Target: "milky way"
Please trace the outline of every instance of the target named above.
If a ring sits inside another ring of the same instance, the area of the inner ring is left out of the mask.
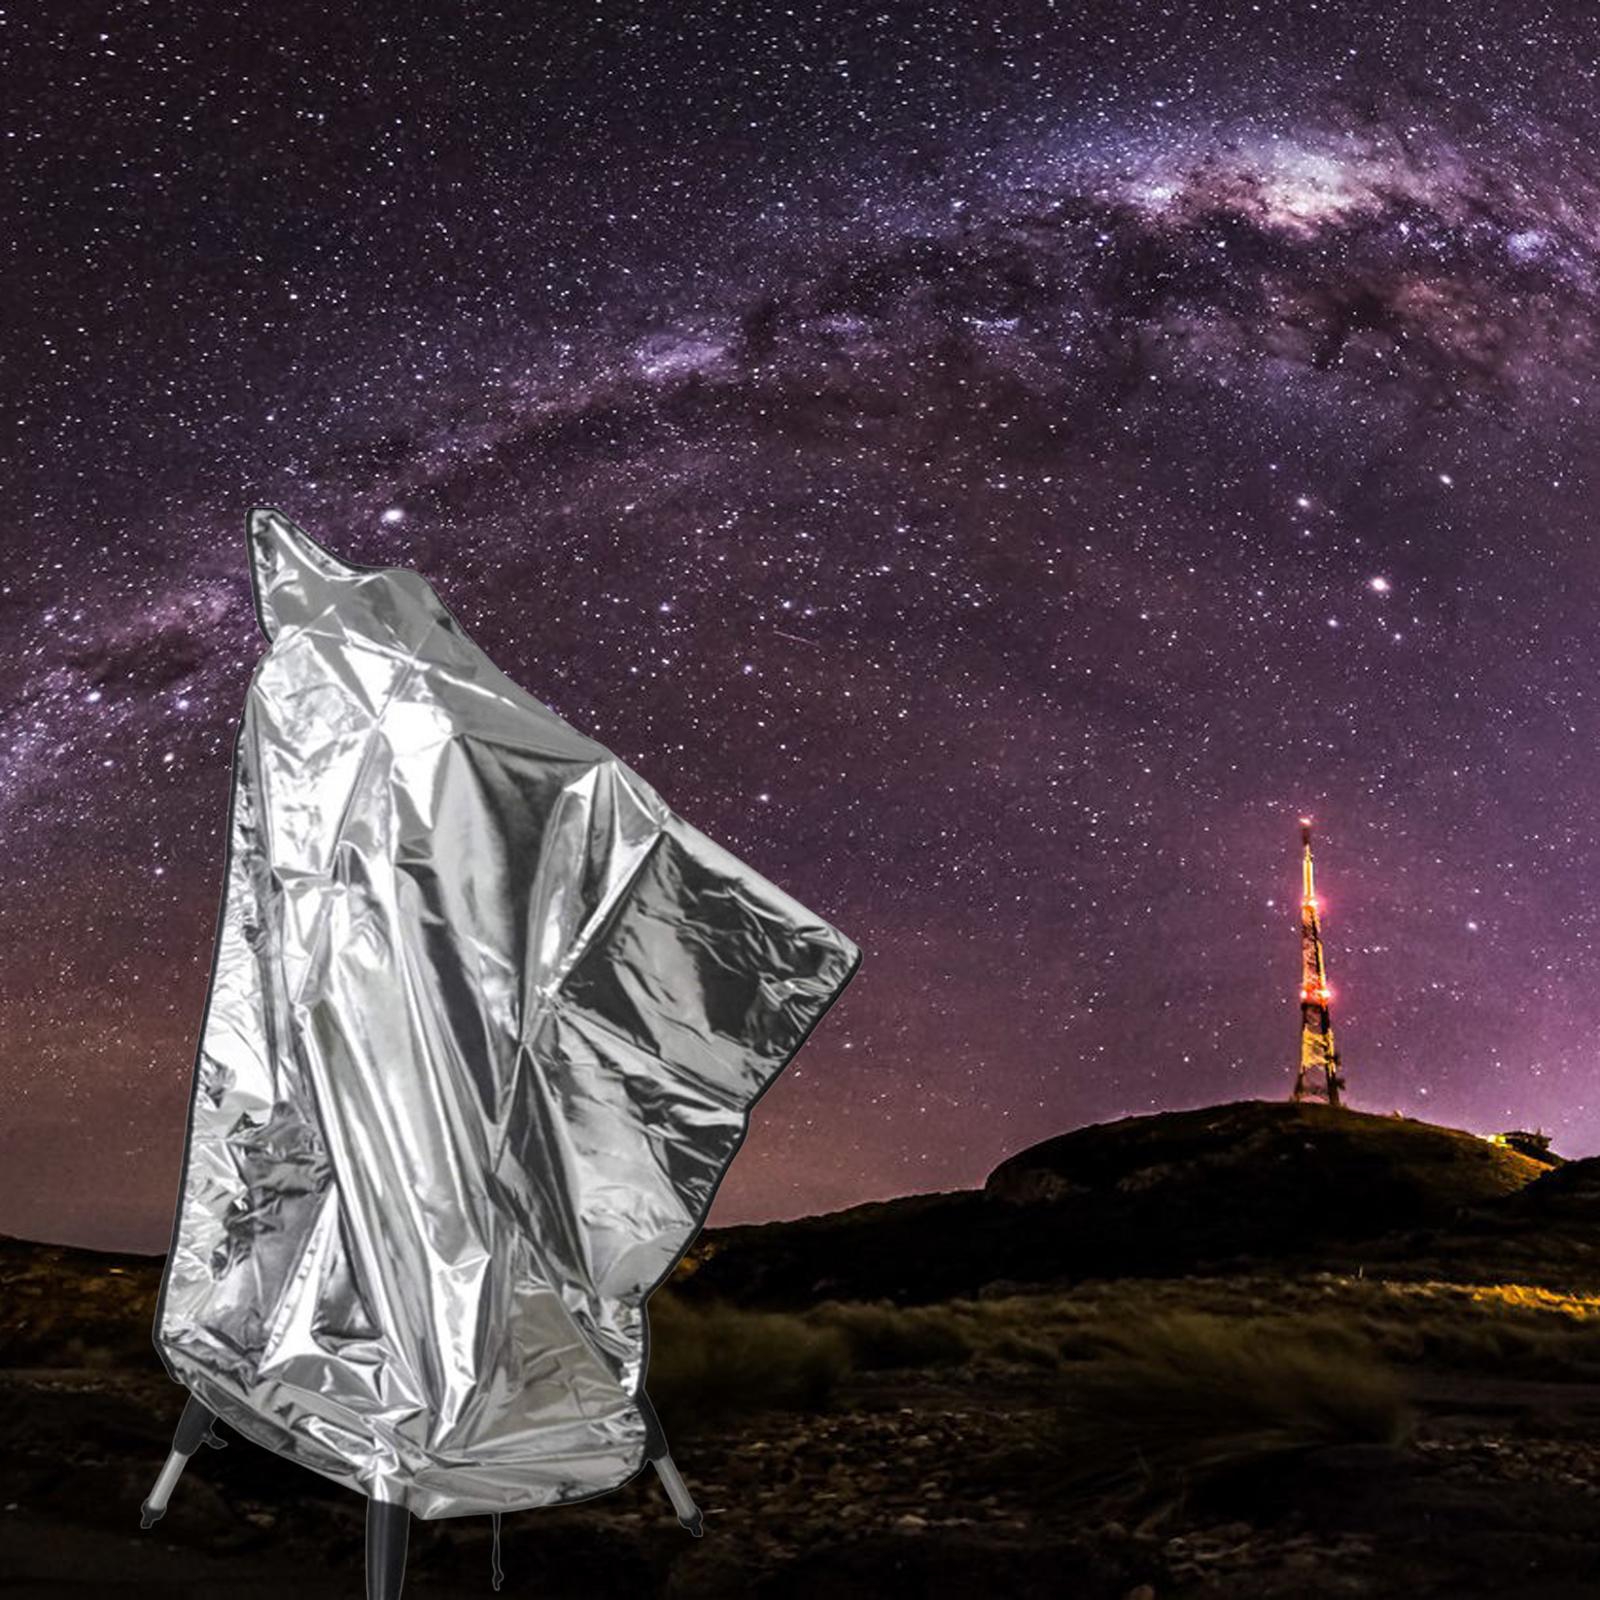
[[[1001,1156],[1064,1127],[1132,1112],[1288,1091],[1296,1047],[1296,820],[1315,813],[1335,1016],[1354,1103],[1480,1129],[1543,1125],[1568,1154],[1600,1149],[1600,1097],[1590,1089],[1597,744],[1595,346],[1600,297],[1595,25],[1580,7],[1000,7],[600,6],[425,11],[416,7],[62,6],[9,25],[6,240],[0,862],[0,1230],[154,1249],[166,1239],[220,883],[230,749],[259,639],[244,564],[245,512],[274,504],[351,561],[415,567],[511,676],[639,769],[678,810],[862,944],[862,974],[760,1109],[713,1220],[782,1215],[979,1180]]]

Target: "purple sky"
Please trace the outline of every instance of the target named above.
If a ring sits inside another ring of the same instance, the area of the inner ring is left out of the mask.
[[[242,538],[248,508],[275,504],[349,560],[415,567],[509,674],[642,772],[680,812],[860,943],[863,970],[757,1115],[712,1221],[786,1215],[980,1180],[1003,1155],[1067,1127],[1133,1112],[1288,1091],[1296,1050],[1298,813],[1315,812],[1331,984],[1352,1103],[1483,1130],[1541,1124],[1568,1155],[1600,1150],[1593,1044],[1597,750],[1595,341],[1600,275],[1594,22],[1586,7],[1148,7],[1121,5],[716,6],[462,9],[453,31],[394,1],[380,6],[56,6],[11,24],[5,187],[25,230],[4,241],[0,619],[0,1231],[156,1250],[167,1240],[222,871],[229,750],[258,652]]]

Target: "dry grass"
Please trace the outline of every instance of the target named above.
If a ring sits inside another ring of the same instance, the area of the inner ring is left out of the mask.
[[[1260,1276],[1089,1282],[1069,1289],[902,1309],[883,1304],[823,1304],[803,1314],[803,1321],[844,1331],[856,1366],[915,1366],[964,1359],[1071,1365],[1120,1353],[1125,1330],[1171,1315],[1199,1313],[1276,1330],[1290,1337],[1311,1318],[1330,1340],[1353,1336],[1392,1363],[1531,1377],[1600,1379],[1600,1296],[1571,1294],[1523,1285],[1400,1281],[1317,1273],[1297,1280]]]
[[[1236,1391],[1256,1394],[1271,1411],[1240,1423],[1265,1449],[1275,1427],[1294,1439],[1371,1438],[1384,1431],[1372,1419],[1392,1416],[1401,1377],[1412,1368],[1574,1381],[1600,1381],[1600,1298],[1522,1286],[1391,1281],[1322,1274],[1296,1280],[1241,1278],[1105,1281],[1061,1291],[903,1308],[883,1302],[828,1302],[795,1314],[746,1311],[718,1302],[688,1302],[665,1290],[652,1299],[652,1392],[676,1390],[686,1411],[715,1414],[768,1407],[811,1409],[825,1404],[850,1372],[996,1363],[1060,1370],[1077,1411],[1107,1418],[1119,1407],[1132,1419],[1136,1393],[1163,1407],[1176,1439],[1206,1408]],[[1315,1397],[1341,1386],[1348,1397],[1336,1414],[1321,1415]]]
[[[809,1410],[821,1407],[852,1365],[848,1343],[837,1330],[814,1325],[793,1314],[746,1311],[717,1303],[691,1304],[663,1290],[650,1299],[650,1336],[649,1393],[679,1428],[736,1413],[772,1408]]]
[[[1103,1353],[1064,1372],[1055,1414],[1047,1423],[1045,1466],[1062,1489],[1139,1503],[1176,1501],[1193,1484],[1244,1466],[1254,1467],[1335,1444],[1399,1445],[1414,1424],[1401,1381],[1370,1343],[1329,1319],[1280,1320],[1268,1325],[1200,1312],[1171,1312],[1139,1325],[1123,1325],[1111,1334]]]
[[[896,1307],[885,1302],[845,1302],[829,1301],[804,1314],[808,1325],[835,1331],[842,1336],[853,1366],[860,1370],[927,1367],[963,1362],[973,1354],[976,1346],[960,1319],[947,1306]]]

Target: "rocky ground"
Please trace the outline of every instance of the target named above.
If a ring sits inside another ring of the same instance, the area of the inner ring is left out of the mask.
[[[1523,1600],[1574,1600],[1600,1591],[1600,1383],[1417,1379],[1420,1427],[1401,1449],[1351,1444],[1311,1452],[1134,1520],[1059,1492],[1049,1444],[1054,1389],[1044,1372],[984,1360],[940,1373],[857,1373],[819,1414],[764,1413],[700,1435],[674,1426],[675,1453],[706,1514],[706,1537],[696,1542],[678,1527],[650,1474],[591,1504],[508,1517],[502,1540],[507,1592],[560,1596],[853,1597],[1001,1595],[1166,1600],[1189,1596],[1308,1600],[1337,1596],[1516,1596]],[[198,1454],[158,1529],[141,1533],[137,1508],[163,1456],[181,1396],[165,1379],[88,1371],[11,1371],[0,1382],[0,1592],[8,1597],[129,1594],[171,1600],[360,1594],[363,1501],[236,1438],[226,1451]],[[416,1526],[407,1592],[413,1599],[485,1593],[491,1580],[488,1518]]]

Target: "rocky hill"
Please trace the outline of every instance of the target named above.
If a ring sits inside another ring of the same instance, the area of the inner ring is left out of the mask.
[[[1292,1211],[1292,1232],[1366,1236],[1421,1215],[1439,1214],[1516,1192],[1546,1172],[1544,1164],[1472,1134],[1398,1116],[1382,1116],[1310,1103],[1247,1101],[1121,1120],[1074,1130],[1027,1149],[994,1169],[984,1192],[1009,1201],[1066,1201],[1090,1195],[1151,1193],[1216,1210],[1255,1212],[1269,1199],[1274,1213]]]
[[[706,1237],[685,1287],[753,1304],[803,1305],[821,1296],[888,1298],[908,1303],[976,1293],[995,1283],[1194,1273],[1268,1262],[1309,1267],[1342,1264],[1384,1236],[1450,1229],[1472,1212],[1494,1209],[1535,1182],[1558,1185],[1562,1171],[1466,1132],[1404,1118],[1282,1102],[1248,1101],[1087,1126],[1032,1147],[1001,1163],[980,1191],[913,1197],[790,1222],[724,1230]]]

